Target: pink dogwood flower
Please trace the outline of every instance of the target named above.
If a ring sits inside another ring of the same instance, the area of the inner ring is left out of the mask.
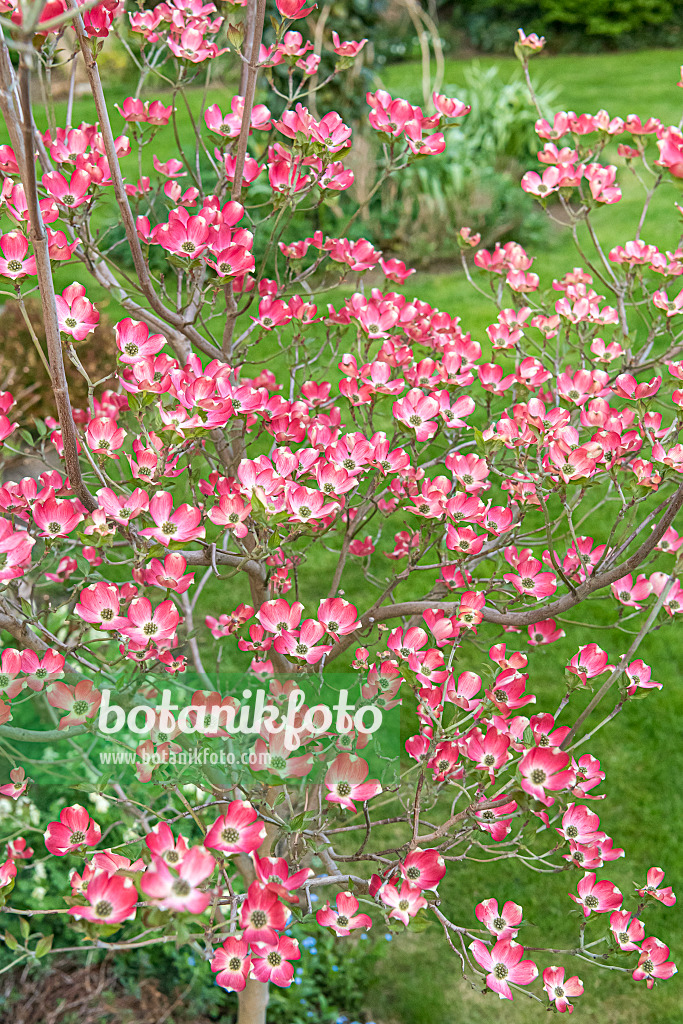
[[[140,535],[150,537],[167,547],[171,541],[183,542],[204,538],[206,529],[201,524],[201,510],[188,504],[182,504],[173,512],[173,495],[167,491],[157,491],[150,501],[149,513],[157,526],[146,528],[140,531]]]
[[[53,682],[48,686],[47,697],[48,703],[53,707],[60,709],[68,713],[59,721],[58,729],[62,730],[71,726],[84,724],[87,720],[93,718],[97,711],[101,702],[102,696],[101,692],[95,689],[92,680],[82,679],[75,686],[71,686],[59,680]]]
[[[324,781],[329,791],[326,795],[325,800],[336,803],[349,810],[356,811],[354,800],[367,801],[382,792],[382,786],[378,780],[366,780],[370,770],[367,762],[347,752],[342,752],[334,760],[328,769]]]
[[[551,1003],[555,1002],[555,1006],[560,1013],[573,1012],[573,1007],[568,998],[576,998],[584,993],[583,983],[579,977],[575,976],[565,979],[565,969],[560,967],[552,966],[544,969],[542,976],[545,990]]]
[[[477,918],[497,939],[515,939],[518,933],[518,926],[522,923],[523,912],[522,907],[511,901],[507,901],[499,913],[498,901],[492,897],[475,906],[475,914]]]
[[[522,789],[538,800],[546,806],[551,806],[555,800],[545,791],[558,791],[569,788],[575,779],[574,770],[569,766],[569,755],[562,751],[551,748],[534,747],[526,753],[519,764],[519,769],[522,776]]]
[[[244,937],[249,943],[262,942],[273,944],[277,942],[277,933],[285,928],[286,920],[286,910],[273,889],[258,882],[253,882],[249,887],[246,900],[242,903],[240,922]]]
[[[252,964],[251,973],[256,980],[262,982],[271,982],[279,987],[288,987],[291,983],[294,973],[294,969],[291,962],[300,959],[301,955],[297,940],[286,935],[282,935],[270,943],[252,941]]]
[[[24,767],[17,767],[10,770],[10,782],[0,785],[0,795],[16,800],[25,792],[29,781],[26,778]]]
[[[37,273],[35,256],[25,257],[28,250],[28,240],[20,231],[13,231],[0,236],[0,248],[4,258],[0,259],[0,274],[13,280],[17,280],[28,275],[33,275]]]
[[[229,992],[240,992],[245,988],[252,962],[249,952],[249,944],[245,939],[230,935],[214,952],[211,962],[211,969],[216,975],[216,983]]]
[[[136,917],[135,905],[138,899],[138,894],[130,878],[111,874],[103,870],[95,873],[88,883],[85,895],[89,905],[83,906],[71,906],[67,912],[77,920],[84,920],[98,924],[118,924]]]
[[[329,900],[325,906],[316,912],[316,920],[319,925],[331,928],[337,936],[345,937],[350,935],[351,930],[362,928],[369,928],[373,925],[369,915],[364,913],[357,914],[359,903],[355,896],[351,892],[345,891],[337,895],[335,908],[331,908]]]
[[[518,985],[530,984],[538,975],[538,968],[532,960],[521,960],[525,949],[519,944],[507,938],[497,941],[491,950],[480,940],[474,940],[469,947],[476,961],[486,972],[486,985],[500,996],[499,998],[512,1000],[512,993],[509,982]]]
[[[50,822],[44,834],[45,845],[49,852],[56,856],[63,856],[78,849],[83,846],[95,846],[101,840],[101,829],[81,805],[76,804],[69,807],[65,807],[60,813],[59,821]]]
[[[577,884],[578,895],[569,894],[570,898],[582,907],[584,916],[588,917],[592,912],[601,913],[609,912],[620,908],[623,900],[622,892],[611,882],[605,879],[597,882],[595,872],[587,872]]]
[[[674,962],[667,960],[669,953],[669,948],[656,937],[651,937],[644,940],[641,947],[641,954],[638,964],[632,975],[635,980],[646,980],[647,989],[652,988],[656,979],[668,979],[678,972]]]
[[[187,911],[193,914],[201,914],[211,902],[211,893],[200,890],[199,886],[212,874],[216,863],[214,857],[198,846],[194,846],[186,853],[175,872],[170,869],[166,861],[158,859],[145,871],[140,880],[140,888],[147,895],[161,908],[173,911]]]
[[[101,316],[94,306],[85,296],[86,290],[84,286],[75,282],[62,291],[62,295],[57,295],[55,299],[60,330],[78,341],[82,341],[96,328]]]
[[[204,840],[206,848],[218,850],[232,854],[241,853],[251,853],[259,847],[265,838],[266,832],[264,823],[258,820],[257,812],[248,801],[236,800],[230,803],[226,814],[219,816],[209,830]]]
[[[151,603],[147,598],[135,598],[131,603],[128,610],[128,618],[121,621],[117,627],[120,632],[127,636],[135,643],[146,645],[150,642],[158,643],[173,638],[178,625],[180,616],[177,610],[170,599],[163,601],[153,611]]]
[[[644,887],[636,890],[639,896],[652,898],[668,907],[675,905],[676,898],[671,887],[659,888],[665,873],[660,867],[651,867],[647,873],[647,881]]]

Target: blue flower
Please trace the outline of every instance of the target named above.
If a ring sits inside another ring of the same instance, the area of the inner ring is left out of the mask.
[[[301,944],[304,948],[308,948],[316,945],[317,940],[316,940],[315,936],[309,935],[302,940]]]
[[[336,965],[332,965],[331,969],[335,972],[339,971],[339,966],[335,964]],[[346,1018],[339,1018],[339,1020],[343,1020],[346,1021]],[[336,1023],[339,1024],[339,1022]]]
[[[384,935],[385,940],[389,942],[393,940],[393,934],[389,932]]]
[[[296,975],[301,975],[305,972],[304,971],[303,967],[297,967],[295,971]]]
[[[368,939],[368,935],[366,933],[362,933],[360,936],[360,940],[366,940]],[[356,1024],[356,1022],[353,1022],[353,1024]]]
[[[193,956],[189,955],[188,955],[187,959],[187,963],[191,966],[195,966],[196,962],[195,958]]]

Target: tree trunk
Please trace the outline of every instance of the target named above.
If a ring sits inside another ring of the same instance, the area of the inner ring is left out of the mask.
[[[269,984],[254,980],[248,979],[244,990],[239,993],[239,1001],[238,1024],[266,1024],[266,1012],[269,999]]]

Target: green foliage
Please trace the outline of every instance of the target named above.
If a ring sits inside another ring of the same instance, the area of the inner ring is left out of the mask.
[[[460,126],[446,133],[446,150],[442,155],[412,165],[395,185],[388,186],[383,199],[381,225],[385,235],[377,243],[401,248],[409,241],[414,263],[456,258],[458,254],[457,234],[461,226],[466,225],[481,233],[484,245],[513,236],[523,244],[535,241],[543,231],[543,219],[530,199],[519,188],[519,180],[539,146],[533,127],[537,116],[520,77],[505,81],[497,67],[484,68],[475,63],[467,70],[464,88],[457,87],[457,96],[473,107]],[[554,87],[545,85],[540,91],[541,105],[550,105],[556,94]]]
[[[535,0],[514,0],[506,4],[494,0],[459,0],[447,21],[463,29],[471,45],[485,51],[501,52],[508,49],[518,27],[544,34],[551,46],[564,50],[589,51],[604,47],[638,48],[648,45],[672,46],[680,42],[683,5],[679,0]]]

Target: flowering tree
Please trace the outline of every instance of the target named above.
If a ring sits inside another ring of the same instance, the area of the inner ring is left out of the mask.
[[[344,938],[381,920],[408,929],[434,917],[467,978],[511,1000],[514,990],[569,1012],[584,983],[553,963],[558,953],[653,984],[676,972],[667,947],[640,919],[649,904],[676,902],[659,866],[629,895],[602,876],[603,863],[622,856],[589,804],[606,775],[584,745],[628,703],[660,685],[637,654],[644,636],[683,609],[674,521],[683,503],[683,446],[677,443],[683,291],[674,297],[683,249],[664,251],[640,239],[654,191],[683,173],[683,135],[656,120],[558,112],[551,126],[539,109],[542,173],[526,173],[521,186],[571,226],[581,264],[543,287],[527,253],[513,241],[486,252],[465,226],[461,232],[464,272],[497,311],[481,344],[455,316],[397,292],[415,272],[355,234],[356,206],[338,237],[300,227],[354,183],[344,159],[353,133],[335,112],[313,116],[319,53],[291,24],[311,13],[300,0],[277,0],[271,45],[262,43],[266,0],[230,6],[226,21],[209,1],[179,0],[127,14],[120,3],[3,0],[0,100],[9,142],[1,148],[4,294],[18,303],[53,382],[55,418],[18,433],[12,394],[0,394],[2,451],[41,459],[40,472],[0,487],[0,627],[10,638],[1,660],[0,743],[12,767],[0,793],[17,804],[0,876],[8,943],[18,962],[50,954],[51,935],[11,925],[43,913],[12,898],[16,875],[49,858],[67,858],[73,869],[61,908],[82,947],[119,951],[175,941],[198,948],[223,988],[239,993],[239,1021],[265,1021],[269,984],[289,986],[300,952],[288,924],[308,919]],[[465,859],[489,863],[510,857],[537,871],[567,871],[567,909],[579,923],[567,950],[522,947],[523,909],[492,891],[467,921],[452,921],[438,884]],[[375,193],[391,175],[444,149],[444,131],[469,112],[459,100],[435,93],[431,113],[379,90],[368,96],[370,128],[382,143]],[[63,785],[98,787],[122,817],[107,833],[73,795],[33,848],[21,810],[36,764],[31,744],[58,745]],[[48,131],[36,129],[32,86],[79,55],[86,68],[93,104],[93,124],[58,123],[48,94]],[[114,330],[119,361],[105,381],[88,381],[89,407],[72,409],[66,372],[85,373],[78,354],[101,317],[91,298],[99,286],[122,311]],[[621,200],[617,166],[603,162],[608,146],[644,186],[644,207],[633,237],[606,254],[594,226],[596,211]],[[267,687],[266,711],[296,707],[289,735],[264,723],[256,738],[233,727],[244,702],[222,686],[222,660]],[[108,110],[97,66],[103,39],[117,31],[140,70],[140,86],[116,114]],[[328,679],[333,662],[352,675],[361,717],[341,712],[342,726],[298,698]],[[400,773],[387,762],[369,779],[376,718],[401,702],[409,731]],[[566,633],[577,642],[559,707],[548,708],[534,658]],[[610,621],[625,637],[613,665],[597,643],[580,644],[593,599],[610,600]],[[227,52],[242,71],[238,95],[220,105],[205,102],[213,61]],[[336,76],[350,67],[364,45],[320,36],[337,54]],[[182,788],[181,754],[201,755],[192,801]],[[248,745],[244,772],[224,770],[211,752],[239,749]],[[187,689],[186,708],[155,703],[166,679]],[[95,760],[107,742],[136,765],[105,771]],[[177,157],[163,161],[154,152],[159,132],[175,132]],[[529,81],[528,60],[543,42],[520,32],[517,52]],[[24,299],[39,290],[46,352]],[[198,624],[201,595],[213,587],[222,602]],[[137,153],[139,179],[125,181],[120,160]],[[256,102],[256,81],[272,90],[268,105]],[[55,287],[67,263],[76,283]],[[323,909],[311,909],[316,888],[327,894]],[[127,134],[116,136],[109,115],[124,120]],[[126,254],[111,241],[122,225]],[[141,99],[143,82],[162,97]],[[334,288],[325,309],[313,298]],[[192,127],[179,132],[181,109]]]

